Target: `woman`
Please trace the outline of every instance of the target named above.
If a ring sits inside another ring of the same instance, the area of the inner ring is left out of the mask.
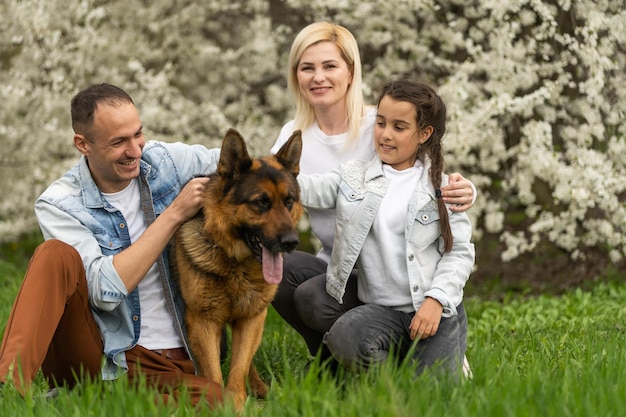
[[[295,129],[302,129],[303,147],[300,165],[301,173],[307,175],[327,172],[350,160],[371,160],[375,155],[372,143],[376,112],[375,107],[366,107],[363,99],[360,55],[355,37],[345,28],[328,22],[316,22],[304,28],[295,38],[290,51],[288,82],[289,88],[296,100],[295,119],[284,125],[272,150],[274,154],[288,139]],[[308,213],[313,232],[323,245],[317,256],[297,251],[285,256],[283,279],[272,304],[276,310],[304,339],[311,354],[316,355],[320,349],[323,358],[330,356],[322,343],[322,338],[341,312],[343,307],[332,299],[322,308],[329,320],[323,327],[311,328],[302,321],[297,311],[298,289],[303,284],[320,288],[320,297],[327,299],[324,288],[325,276],[333,245],[335,221],[335,209],[310,209]],[[464,211],[471,207],[475,193],[472,184],[459,174],[450,174],[450,185],[441,188],[444,202],[454,205],[451,209],[455,211]],[[346,289],[345,299],[357,299],[355,270]]]

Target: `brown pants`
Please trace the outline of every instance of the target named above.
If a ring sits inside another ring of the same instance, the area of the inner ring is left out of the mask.
[[[27,391],[40,368],[49,383],[72,387],[76,382],[86,379],[95,379],[99,377],[103,358],[103,342],[88,303],[88,293],[85,272],[80,256],[74,248],[57,240],[49,240],[40,245],[33,255],[9,317],[0,348],[0,382],[5,382],[11,373],[16,387],[23,394]],[[149,386],[157,388],[163,395],[164,400],[178,397],[178,389],[184,387],[194,405],[205,399],[210,404],[222,402],[222,388],[219,384],[194,374],[194,368],[190,359],[172,360],[139,346],[127,352],[130,381],[139,381],[139,371]]]

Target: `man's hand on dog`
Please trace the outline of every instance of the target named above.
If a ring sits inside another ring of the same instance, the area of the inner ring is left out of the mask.
[[[206,177],[198,177],[192,179],[187,183],[179,194],[167,209],[177,220],[179,225],[196,215],[202,207],[204,200],[204,195],[207,186],[210,180]]]

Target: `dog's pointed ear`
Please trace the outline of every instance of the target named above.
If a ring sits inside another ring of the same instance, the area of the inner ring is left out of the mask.
[[[276,159],[295,176],[296,178],[300,171],[299,166],[302,149],[302,143],[301,130],[296,130],[289,139],[279,150],[275,155]]]
[[[233,179],[238,177],[249,169],[252,163],[252,161],[248,153],[246,145],[244,140],[237,130],[230,128],[227,132],[223,140],[217,171],[220,176],[225,179]]]

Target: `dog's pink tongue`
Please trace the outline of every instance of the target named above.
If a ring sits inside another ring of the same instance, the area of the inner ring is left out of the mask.
[[[262,246],[262,262],[263,274],[265,279],[267,283],[272,284],[278,284],[282,281],[283,265],[283,258],[281,253],[274,253]]]

